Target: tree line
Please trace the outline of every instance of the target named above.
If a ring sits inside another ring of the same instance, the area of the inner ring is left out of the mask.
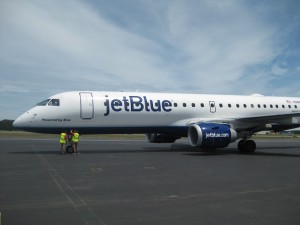
[[[15,130],[17,129],[13,128],[12,123],[13,125],[14,120],[3,120],[1,121],[0,122],[0,130],[6,130],[10,131]]]

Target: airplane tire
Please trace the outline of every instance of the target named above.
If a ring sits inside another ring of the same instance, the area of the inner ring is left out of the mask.
[[[253,153],[256,149],[256,145],[255,141],[251,140],[248,140],[246,141],[244,147],[245,145],[245,149],[247,153]]]
[[[244,151],[244,145],[246,141],[244,140],[240,140],[238,143],[238,148],[241,153]]]
[[[238,147],[239,151],[242,153],[253,153],[256,149],[256,145],[255,141],[251,140],[241,140],[240,142],[239,140]]]
[[[66,152],[69,153],[73,153],[74,151],[73,147],[69,145],[69,146],[66,147]]]

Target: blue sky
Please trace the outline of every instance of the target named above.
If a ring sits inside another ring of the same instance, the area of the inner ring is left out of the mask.
[[[265,95],[290,96],[300,96],[300,2],[296,0],[225,0],[163,0],[159,1],[149,0],[74,0],[70,1],[52,0],[0,0],[0,119],[13,119],[42,100],[56,93],[75,90],[136,91],[175,92],[229,94],[248,94],[259,93]]]

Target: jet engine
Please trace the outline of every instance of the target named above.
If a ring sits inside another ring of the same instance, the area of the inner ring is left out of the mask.
[[[209,123],[200,123],[198,124],[194,124],[189,127],[188,132],[188,138],[191,145],[191,146],[195,147],[214,148],[220,148],[227,147],[229,144],[237,139],[237,133],[235,130],[231,129],[229,125],[225,124]]]
[[[172,136],[163,134],[153,133],[148,133],[147,135],[146,133],[147,140],[151,143],[173,143],[178,139],[181,137]]]

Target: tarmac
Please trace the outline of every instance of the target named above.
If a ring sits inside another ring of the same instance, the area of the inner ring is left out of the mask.
[[[81,140],[79,146],[81,155],[68,154],[63,156],[58,154],[59,145],[56,139],[19,139],[1,138],[0,143],[0,208],[2,225],[51,225],[55,224],[90,225],[151,225],[155,224],[168,225],[213,225],[218,224],[227,225],[300,225],[300,140],[257,140],[257,151],[253,155],[239,154],[235,143],[224,149],[219,149],[213,152],[198,152],[191,148],[185,139],[173,144],[152,144],[142,140]]]

